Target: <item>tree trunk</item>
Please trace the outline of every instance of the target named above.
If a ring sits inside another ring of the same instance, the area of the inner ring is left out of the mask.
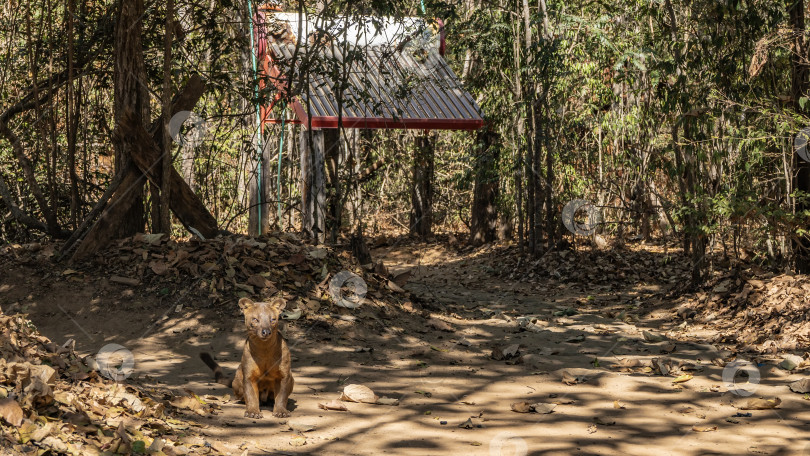
[[[328,204],[327,221],[326,225],[329,236],[330,242],[335,243],[337,239],[342,222],[342,197],[341,184],[339,174],[340,152],[341,151],[340,142],[341,135],[339,129],[324,129],[324,149],[327,183],[327,196]]]
[[[410,232],[423,237],[428,236],[432,233],[433,205],[432,206],[433,196],[432,187],[434,171],[434,150],[428,132],[416,138],[416,148],[413,165],[412,196],[412,207],[409,220]]]
[[[270,203],[275,200],[276,171],[275,156],[280,149],[275,135],[263,136],[261,140],[261,156],[252,160],[252,164],[249,183],[249,236],[256,236],[268,232],[270,225],[270,215],[276,205]],[[261,184],[261,196],[258,189],[259,180]],[[261,167],[259,168],[259,160],[261,160]],[[258,230],[261,225],[261,231]],[[259,213],[261,216],[259,221]]]
[[[67,30],[68,62],[68,80],[66,88],[66,99],[67,153],[68,157],[67,163],[70,185],[70,223],[73,229],[77,228],[79,221],[79,201],[78,178],[76,170],[76,146],[81,98],[80,94],[75,91],[74,82],[74,36],[73,26],[75,15],[75,0],[68,0]]]
[[[191,189],[196,192],[197,188],[196,183],[196,176],[194,168],[194,162],[196,157],[195,148],[190,144],[185,143],[180,146],[181,151],[180,154],[182,162],[181,167],[183,177],[186,181]],[[241,179],[239,183],[242,183]]]
[[[121,0],[119,17],[115,32],[114,99],[114,119],[117,126],[125,110],[132,110],[141,124],[150,116],[148,91],[141,37],[142,19],[144,12],[143,0]],[[127,211],[121,215],[118,237],[125,237],[143,231],[145,224],[143,197],[144,179],[129,179],[125,182],[133,184],[131,188],[123,188],[131,193],[132,203]],[[131,145],[124,143],[115,143],[115,165],[117,175],[128,169],[135,171],[134,165],[130,165],[132,149]]]
[[[478,133],[477,146],[480,150],[476,159],[475,170],[475,179],[470,228],[470,243],[476,246],[496,240],[498,219],[497,202],[499,187],[499,177],[496,165],[498,161],[498,149],[492,146],[498,141],[496,132],[482,130]]]
[[[163,145],[161,159],[161,178],[159,224],[153,219],[153,225],[158,227],[159,231],[171,235],[171,214],[170,210],[171,192],[171,176],[173,171],[172,140],[169,133],[169,126],[171,118],[171,84],[173,27],[174,5],[174,0],[166,0],[166,16],[164,36],[164,74],[162,100],[163,117],[162,124]]]
[[[319,244],[323,242],[326,231],[325,220],[325,198],[324,153],[324,131],[301,129],[300,152],[301,176],[301,195],[302,231],[308,235],[314,243]]]
[[[159,187],[162,180],[162,173],[155,169],[163,149],[162,114],[150,127],[149,133],[144,129],[140,116],[132,110],[122,112],[112,141],[117,145],[126,144],[132,152],[129,161],[131,168],[125,169],[113,181],[117,187],[106,209],[88,233],[72,257],[72,261],[77,261],[95,252],[109,242],[119,230],[124,217],[135,203],[143,200],[129,190],[136,188],[142,188],[147,176],[152,184]],[[171,208],[182,224],[191,232],[201,237],[208,238],[214,237],[219,233],[216,221],[194,192],[189,188],[181,176],[172,167],[170,175],[172,190]],[[180,111],[193,109],[205,89],[205,84],[198,75],[193,75],[184,88],[173,100],[170,113],[173,115]]]
[[[793,107],[798,113],[803,111],[799,103],[800,98],[807,95],[810,88],[810,65],[808,65],[808,49],[804,38],[805,32],[805,11],[804,0],[795,0],[789,9],[790,25],[793,30],[794,39],[791,56],[791,95]],[[806,273],[810,272],[810,236],[802,236],[794,242],[794,249],[796,268],[797,272]],[[810,164],[799,158],[795,158],[797,166],[793,188],[798,191],[810,193]],[[804,197],[796,200],[796,213],[810,209],[810,205]]]
[[[355,129],[351,131],[349,145],[347,152],[346,168],[348,172],[347,187],[345,191],[345,198],[347,211],[348,224],[355,229],[361,219],[361,208],[362,204],[361,179],[362,168],[363,164],[367,162],[371,155],[371,143],[373,139],[373,130],[367,129]]]

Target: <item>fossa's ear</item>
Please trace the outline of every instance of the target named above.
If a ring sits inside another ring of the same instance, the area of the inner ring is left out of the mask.
[[[273,307],[278,309],[280,311],[285,309],[287,304],[287,301],[280,297],[276,297],[271,299],[270,303]]]
[[[250,299],[248,298],[241,298],[238,303],[239,306],[243,313],[254,306],[255,303]]]

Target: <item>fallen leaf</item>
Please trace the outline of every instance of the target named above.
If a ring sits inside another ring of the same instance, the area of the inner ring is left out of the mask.
[[[694,378],[691,374],[685,374],[679,376],[672,380],[672,383],[684,383]]]
[[[810,393],[810,378],[803,378],[793,382],[788,385],[791,391],[802,394],[806,393]]]
[[[31,436],[39,427],[33,422],[27,419],[22,425],[18,427],[19,439],[20,443],[24,444],[29,442]]]
[[[774,409],[778,407],[781,403],[781,399],[777,397],[773,399],[755,398],[751,398],[746,401],[740,406],[736,407],[742,410],[761,410]]]
[[[642,334],[645,341],[655,343],[664,341],[664,337],[652,333],[648,331],[642,331]]]
[[[325,259],[328,253],[327,249],[323,248],[319,248],[321,249],[315,249],[308,252],[310,257],[314,259]]]
[[[399,286],[403,288],[410,278],[412,274],[412,270],[406,270],[406,271],[394,274],[393,277],[393,282]]]
[[[616,366],[623,368],[629,369],[639,367],[640,367],[644,364],[638,359],[634,358],[622,358],[617,360]]]
[[[22,424],[23,416],[23,410],[15,400],[7,398],[0,399],[0,417],[13,426],[18,427]]]
[[[309,423],[303,422],[305,421],[290,419],[292,420],[288,420],[287,424],[293,431],[302,432],[308,432],[316,429],[316,425]]]
[[[584,383],[586,379],[582,377],[573,375],[567,371],[562,372],[562,382],[569,386],[574,385],[580,383]]]
[[[522,401],[524,402],[516,402],[511,404],[511,410],[518,413],[528,413],[532,411],[531,404],[528,402]]]
[[[156,275],[160,276],[165,275],[168,271],[168,266],[165,262],[161,261],[151,261],[149,265],[151,269]]]
[[[380,397],[377,401],[376,403],[382,405],[396,406],[399,405],[399,399],[386,397]]]
[[[804,362],[803,358],[799,356],[790,354],[785,356],[781,363],[779,365],[780,368],[790,371],[794,370]]]
[[[555,316],[572,316],[578,314],[577,310],[574,309],[570,307],[564,309],[556,311],[552,314]]]
[[[447,332],[453,332],[453,328],[447,323],[439,319],[435,318],[429,318],[427,321],[427,325],[432,328],[436,330]]]
[[[341,395],[340,400],[353,402],[376,403],[379,398],[375,395],[371,389],[363,385],[352,384],[345,387]]]
[[[386,280],[386,285],[389,290],[399,293],[405,293],[405,290],[399,286],[394,282],[390,280],[388,280],[387,282]]]
[[[318,403],[318,407],[324,410],[341,411],[348,411],[348,409],[342,401],[336,399],[325,403]]]
[[[697,424],[692,426],[692,430],[696,432],[710,432],[715,431],[717,430],[717,426],[702,425],[697,425]]]
[[[671,370],[670,360],[667,358],[660,359],[656,358],[653,361],[653,366],[657,369],[659,374],[664,376],[668,375]]]
[[[475,426],[473,423],[471,418],[468,418],[465,422],[460,424],[458,427],[460,428],[467,429],[471,429],[475,427]]]
[[[551,414],[557,405],[558,404],[548,403],[536,403],[529,406],[533,411],[540,414]]]
[[[296,320],[300,319],[303,313],[301,309],[293,309],[295,310],[281,312],[281,315],[282,319],[287,320]]]
[[[306,437],[302,435],[293,435],[290,441],[290,445],[295,446],[302,446],[306,445]]]
[[[531,403],[524,401],[510,404],[511,410],[518,413],[528,413],[533,412],[541,414],[551,414],[557,405],[556,403]]]
[[[491,354],[491,358],[497,361],[505,360],[516,357],[519,354],[520,346],[519,344],[512,344],[505,347],[498,347],[494,348]]]
[[[260,289],[274,287],[273,283],[264,277],[258,274],[253,274],[247,279],[246,284],[254,286]]]

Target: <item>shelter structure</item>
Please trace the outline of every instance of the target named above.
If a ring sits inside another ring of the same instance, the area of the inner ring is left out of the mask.
[[[333,224],[340,224],[340,209],[326,202],[325,185],[338,186],[337,169],[324,170],[324,165],[336,167],[339,160],[329,156],[338,152],[341,129],[479,130],[484,124],[480,109],[444,59],[445,35],[442,22],[415,17],[398,18],[365,16],[330,18],[283,12],[274,7],[265,6],[256,11],[254,23],[255,49],[261,92],[269,95],[259,110],[260,131],[264,133],[267,124],[297,124],[302,126],[300,142],[302,214],[303,229],[320,242],[327,231],[327,218]],[[428,136],[418,137],[417,156],[415,161],[412,220],[418,226],[415,231],[425,234],[430,231],[433,155]],[[340,189],[330,189],[330,194],[340,194]]]

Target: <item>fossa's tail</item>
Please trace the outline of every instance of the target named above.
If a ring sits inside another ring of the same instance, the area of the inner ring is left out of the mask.
[[[209,353],[203,352],[199,356],[204,363],[213,371],[216,382],[228,387],[232,387],[233,379],[232,377],[226,377],[223,372],[222,368],[213,358]]]

